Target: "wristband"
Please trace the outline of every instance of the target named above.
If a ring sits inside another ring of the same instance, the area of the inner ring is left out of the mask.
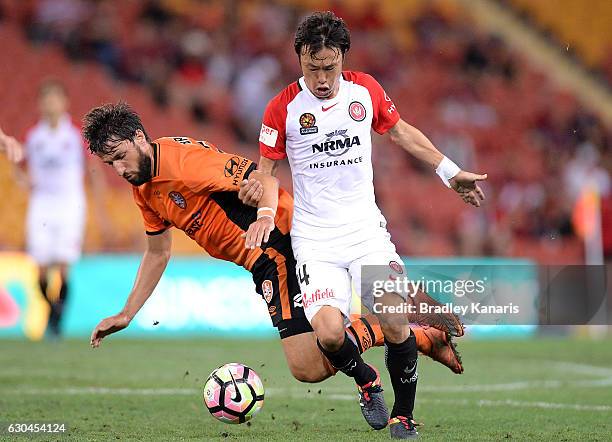
[[[276,210],[270,207],[259,207],[257,211],[258,215],[261,211],[271,211],[274,216],[276,214]]]
[[[450,186],[449,180],[456,176],[461,170],[454,162],[445,156],[444,156],[442,160],[439,164],[435,171],[436,173],[447,187],[451,187]]]
[[[265,214],[263,215],[258,215],[257,220],[259,220],[259,219],[267,217],[273,220],[274,222],[274,216]]]

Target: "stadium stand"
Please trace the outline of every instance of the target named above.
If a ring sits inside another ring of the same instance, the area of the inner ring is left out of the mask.
[[[603,68],[608,75],[608,81],[612,86],[612,58],[610,54],[612,47],[612,38],[609,31],[612,12],[612,2],[605,0],[592,0],[588,2],[588,8],[585,3],[568,0],[540,0],[536,1],[524,0],[509,0],[509,4],[536,25],[547,32],[560,44],[564,45],[573,51],[591,68]]]
[[[38,81],[50,74],[63,78],[69,86],[73,115],[80,117],[93,105],[123,99],[140,112],[152,136],[191,135],[210,140],[220,146],[256,159],[260,119],[267,100],[300,74],[291,43],[292,28],[306,9],[329,7],[345,18],[354,34],[346,68],[370,72],[382,82],[405,119],[428,134],[440,149],[467,169],[489,173],[490,180],[485,187],[490,202],[481,211],[467,208],[430,173],[380,136],[375,138],[375,175],[377,196],[400,254],[429,256],[468,255],[526,256],[544,263],[579,263],[583,258],[582,244],[574,232],[571,220],[581,177],[598,176],[604,198],[604,226],[610,226],[609,172],[612,161],[612,133],[572,95],[557,89],[544,72],[536,71],[525,58],[509,49],[502,40],[467,23],[460,5],[453,1],[371,2],[315,1],[233,2],[231,11],[222,1],[199,2],[186,0],[107,2],[2,0],[4,21],[0,22],[0,37],[8,50],[0,52],[0,84],[9,85],[5,102],[20,104],[0,108],[0,123],[8,131],[20,134],[35,121],[34,95]],[[116,179],[107,200],[116,237],[104,238],[94,220],[88,226],[86,251],[135,250],[142,238],[140,223],[128,189]],[[0,161],[0,179],[11,196],[0,203],[3,215],[0,248],[21,248],[25,194],[10,181],[6,164]],[[290,178],[285,169],[280,182],[290,188]],[[186,243],[179,243],[178,251],[197,251]],[[606,254],[612,254],[612,238],[606,237]]]

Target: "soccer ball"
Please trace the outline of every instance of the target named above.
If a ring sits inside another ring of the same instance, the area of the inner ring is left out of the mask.
[[[233,424],[243,423],[253,418],[263,407],[264,395],[263,385],[258,375],[250,367],[237,363],[228,363],[214,370],[210,375],[205,383],[203,396],[205,405],[214,417],[223,422]]]

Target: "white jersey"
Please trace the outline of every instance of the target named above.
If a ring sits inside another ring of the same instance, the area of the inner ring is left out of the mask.
[[[58,127],[52,128],[46,121],[41,121],[29,131],[25,142],[29,174],[32,187],[31,197],[35,199],[39,198],[63,200],[84,198],[84,147],[79,130],[71,121],[68,115],[61,116]]]
[[[375,200],[373,182],[371,128],[382,135],[399,121],[399,115],[393,103],[376,80],[368,74],[346,71],[341,74],[338,94],[332,99],[320,99],[313,95],[306,86],[303,77],[289,86],[271,100],[266,109],[260,135],[260,152],[263,157],[278,160],[287,157],[292,171],[294,196],[294,212],[291,235],[295,238],[331,238],[338,235],[338,229],[345,233],[354,233],[366,222],[383,218]]]

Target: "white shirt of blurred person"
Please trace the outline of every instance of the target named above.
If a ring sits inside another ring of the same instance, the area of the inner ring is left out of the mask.
[[[487,177],[463,171],[437,150],[422,133],[402,120],[395,105],[377,81],[368,74],[342,70],[345,54],[350,47],[350,35],[343,21],[330,12],[310,14],[298,27],[294,44],[304,76],[288,86],[269,102],[264,115],[259,140],[261,154],[258,170],[275,175],[279,161],[287,158],[292,172],[294,195],[294,212],[291,235],[306,316],[312,325],[323,351],[333,365],[355,380],[359,387],[377,382],[376,373],[363,362],[347,340],[343,330],[350,313],[352,286],[361,297],[362,304],[376,314],[372,290],[362,293],[361,272],[363,265],[383,265],[396,274],[404,274],[402,261],[390,239],[385,220],[375,201],[373,182],[371,128],[380,134],[389,133],[392,141],[436,170],[445,184],[458,192],[465,202],[478,206],[484,195],[476,182]],[[416,386],[416,345],[406,322],[400,323],[382,315],[380,319],[388,350],[387,366],[394,388],[396,404],[390,417],[411,417]],[[247,183],[241,193],[244,201],[249,202],[247,197],[255,184]],[[367,408],[377,409],[362,397],[361,406],[365,417]],[[464,331],[456,319],[458,329],[450,331],[460,336]],[[400,302],[391,294],[388,302]],[[412,379],[407,383],[398,381],[402,378]],[[370,415],[365,418],[373,426]]]
[[[39,92],[39,108],[41,115],[40,121],[27,134],[24,148],[14,138],[0,133],[0,143],[13,161],[23,164],[27,169],[30,194],[27,217],[27,252],[39,266],[39,285],[42,293],[50,305],[49,330],[52,336],[58,336],[63,307],[68,291],[68,266],[80,258],[83,240],[86,210],[86,200],[84,184],[84,146],[79,129],[72,122],[67,112],[68,103],[66,91],[62,84],[54,80],[48,80],[41,85]],[[48,293],[50,267],[57,267],[61,276],[61,282],[58,299],[51,301]]]
[[[41,89],[40,100],[41,120],[28,132],[25,143],[25,155],[29,177],[30,189],[30,198],[27,221],[27,251],[40,266],[72,263],[80,257],[85,223],[86,205],[84,182],[84,146],[79,130],[72,122],[70,116],[66,113],[67,98],[62,86],[57,83],[46,83]]]

